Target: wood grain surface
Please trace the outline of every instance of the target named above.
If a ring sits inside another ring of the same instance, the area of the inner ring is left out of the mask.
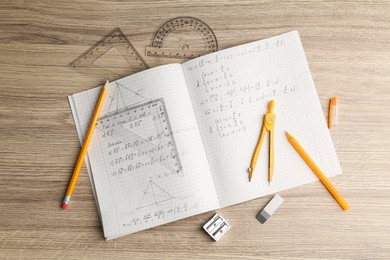
[[[128,1],[72,0],[68,1],[2,0],[0,6],[0,259],[209,259],[311,259],[315,258],[342,259],[390,259],[390,5],[390,1],[231,1],[225,0],[199,1]],[[114,28],[119,27],[151,67],[175,61],[170,59],[158,59],[145,56],[145,50],[158,26],[173,17],[188,15],[201,19],[213,29],[221,49],[295,30],[299,30],[326,118],[329,98],[336,96],[340,97],[339,125],[330,130],[344,174],[331,180],[351,205],[350,211],[344,212],[319,182],[282,192],[285,202],[266,224],[262,225],[254,218],[271,197],[266,197],[219,210],[233,227],[219,242],[213,242],[201,228],[215,212],[206,213],[107,242],[103,240],[103,235],[86,170],[81,172],[70,210],[61,210],[60,205],[77,158],[80,147],[66,96],[101,84],[105,80],[101,75],[81,74],[71,69],[68,64]]]

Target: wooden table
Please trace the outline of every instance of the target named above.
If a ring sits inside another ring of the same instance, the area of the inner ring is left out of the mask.
[[[359,259],[390,258],[390,23],[389,1],[352,2],[304,1],[147,1],[64,1],[15,0],[0,2],[0,158],[0,258],[21,259],[80,259],[84,258],[131,259],[201,259],[350,258]],[[204,21],[215,31],[221,49],[297,29],[300,33],[326,117],[329,97],[337,96],[341,99],[339,125],[330,130],[344,174],[331,180],[352,206],[348,212],[343,212],[319,182],[282,192],[285,202],[275,215],[264,225],[257,223],[255,216],[271,197],[265,197],[218,211],[232,224],[231,230],[217,243],[212,242],[200,227],[214,214],[210,212],[114,240],[105,243],[87,174],[84,167],[77,185],[77,195],[71,209],[63,211],[60,205],[80,148],[67,98],[70,94],[86,90],[103,82],[101,78],[76,72],[67,65],[115,27],[119,27],[151,67],[173,61],[146,57],[144,51],[157,27],[169,19],[188,14]]]

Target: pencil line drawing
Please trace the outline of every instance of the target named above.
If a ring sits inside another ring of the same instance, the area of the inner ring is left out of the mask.
[[[155,205],[156,206],[157,206],[163,202],[168,201],[173,199],[175,198],[171,195],[161,187],[155,183],[151,180],[150,180],[145,190],[144,191],[143,196],[137,208],[138,209],[139,209]]]
[[[107,114],[112,113],[127,107],[132,106],[139,103],[147,101],[148,99],[137,92],[132,90],[128,87],[125,86],[117,81],[114,82],[115,86],[115,87],[112,95],[109,96],[110,102],[108,107]]]

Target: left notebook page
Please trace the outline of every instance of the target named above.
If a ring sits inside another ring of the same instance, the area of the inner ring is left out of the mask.
[[[153,68],[118,80],[111,83],[86,156],[86,163],[106,239],[110,239],[132,233],[218,208],[219,204],[217,196],[189,95],[181,65],[173,64]],[[101,90],[101,86],[68,97],[80,141],[82,142],[86,132]],[[77,187],[74,194],[77,201]]]

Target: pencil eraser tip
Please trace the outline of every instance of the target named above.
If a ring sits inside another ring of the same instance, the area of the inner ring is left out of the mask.
[[[64,209],[66,209],[68,205],[69,204],[64,204],[63,202],[62,207]]]

